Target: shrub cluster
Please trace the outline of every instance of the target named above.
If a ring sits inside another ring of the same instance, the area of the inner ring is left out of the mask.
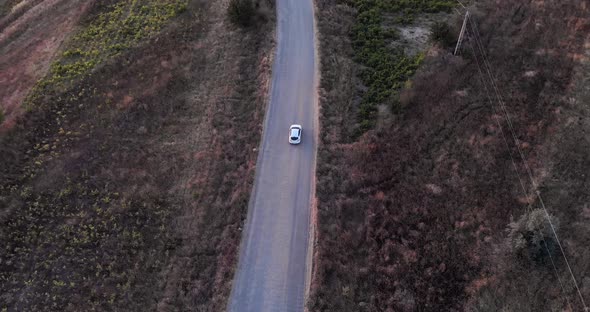
[[[230,20],[233,24],[243,27],[246,27],[250,26],[254,18],[256,11],[252,0],[231,0],[229,4],[227,13]]]
[[[364,94],[360,104],[358,117],[359,121],[359,134],[373,127],[376,121],[377,105],[387,102],[397,106],[397,92],[416,70],[423,59],[423,55],[420,54],[414,57],[408,57],[401,51],[393,51],[387,47],[387,40],[396,39],[396,34],[389,29],[384,29],[381,15],[385,12],[401,12],[406,17],[403,22],[410,21],[416,13],[425,12],[436,12],[450,9],[455,4],[451,1],[408,0],[398,1],[368,0],[356,0],[351,2],[358,12],[352,32],[353,45],[355,50],[355,60],[364,66],[365,70],[361,74],[361,79],[368,89]],[[399,107],[391,107],[395,110]]]
[[[251,26],[262,25],[270,19],[273,19],[274,13],[271,11],[274,10],[275,4],[274,0],[231,0],[227,9],[227,15],[231,23],[239,27],[247,28]]]

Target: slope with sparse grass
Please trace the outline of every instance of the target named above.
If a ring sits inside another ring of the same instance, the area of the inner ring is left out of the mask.
[[[27,98],[27,109],[0,138],[0,240],[5,243],[0,254],[0,309],[80,311],[103,310],[195,310],[214,311],[223,309],[236,260],[241,230],[252,180],[270,68],[273,33],[272,14],[249,29],[239,29],[230,24],[226,15],[227,1],[206,4],[199,1],[113,1],[93,3],[78,25],[79,29],[64,45],[44,78],[39,80]]]

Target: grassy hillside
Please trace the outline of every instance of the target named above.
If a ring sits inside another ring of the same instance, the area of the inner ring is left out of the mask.
[[[496,121],[497,115],[480,79],[471,40],[466,42],[461,57],[456,57],[431,43],[416,73],[407,73],[412,82],[399,87],[402,109],[358,138],[346,130],[361,123],[357,114],[374,80],[366,80],[367,63],[358,57],[358,39],[354,36],[360,31],[381,33],[395,15],[373,22],[375,27],[360,26],[365,15],[356,1],[346,2],[328,0],[319,2],[319,27],[322,46],[321,117],[322,129],[318,161],[318,225],[315,277],[309,309],[314,311],[527,311],[583,309],[563,260],[543,222],[527,211],[539,207],[521,161],[514,170],[510,155],[517,155],[513,140],[507,147]],[[581,137],[588,125],[581,84],[587,87],[588,41],[588,8],[577,1],[515,3],[511,1],[482,1],[471,10],[478,24],[491,66],[508,107],[523,152],[550,212],[559,223],[558,233],[584,297],[589,298],[588,277],[588,256],[583,246],[590,231],[581,225],[587,221],[587,196],[585,191],[588,150],[575,146],[575,140],[585,147],[588,140]],[[524,225],[537,219],[542,234],[555,260],[555,271],[539,238],[523,239],[524,235],[536,235]],[[522,192],[517,173],[524,177],[528,196]],[[395,53],[386,51],[395,62],[402,60]],[[417,9],[413,17],[417,20],[423,15]]]
[[[26,100],[27,111],[10,130],[0,136],[0,240],[5,243],[0,254],[0,309],[71,311],[111,310],[142,311],[155,309],[212,311],[223,310],[236,260],[241,228],[252,181],[267,84],[274,26],[271,19],[244,30],[231,26],[226,17],[226,1],[208,4],[197,1],[113,1],[94,3],[82,20],[77,33],[66,42],[45,78],[39,81]]]

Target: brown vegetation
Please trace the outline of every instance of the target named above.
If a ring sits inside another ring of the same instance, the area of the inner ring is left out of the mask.
[[[168,23],[161,31],[144,39],[102,62],[88,74],[34,99],[30,110],[16,120],[14,126],[0,138],[0,239],[4,244],[0,253],[0,309],[77,311],[105,310],[222,311],[227,298],[253,175],[270,65],[273,23],[265,23],[245,31],[227,26],[226,11],[227,1],[212,2],[190,1],[183,12]],[[85,28],[114,4],[122,1],[93,3],[81,25]]]
[[[356,11],[339,1],[318,0],[322,64],[321,99],[321,145],[318,154],[318,218],[316,282],[313,286],[310,311],[496,311],[501,310],[528,311],[581,309],[581,303],[560,253],[556,252],[556,272],[549,262],[518,262],[507,241],[507,230],[512,217],[517,221],[529,206],[538,207],[532,188],[510,138],[508,150],[496,121],[497,117],[506,126],[501,116],[496,114],[481,82],[474,56],[470,51],[471,39],[464,44],[463,57],[454,57],[446,51],[430,49],[420,70],[403,93],[403,109],[380,127],[355,140],[346,131],[347,125],[355,121],[354,113],[363,90],[358,78],[359,66],[352,61],[353,50],[349,35]],[[588,111],[582,103],[587,102],[590,7],[581,1],[565,1],[532,1],[517,4],[512,1],[482,1],[473,10],[493,70],[507,105],[522,149],[548,209],[560,222],[559,236],[585,299],[590,298],[589,270],[590,256],[584,251],[590,232],[583,224],[589,220],[586,172],[590,165],[589,142],[583,133],[588,129]],[[523,194],[509,152],[516,157],[518,173],[523,177],[529,194]]]

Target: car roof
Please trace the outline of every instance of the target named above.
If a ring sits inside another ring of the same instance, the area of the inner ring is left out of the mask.
[[[300,133],[300,129],[294,128],[292,128],[291,131],[291,136],[298,136]]]

